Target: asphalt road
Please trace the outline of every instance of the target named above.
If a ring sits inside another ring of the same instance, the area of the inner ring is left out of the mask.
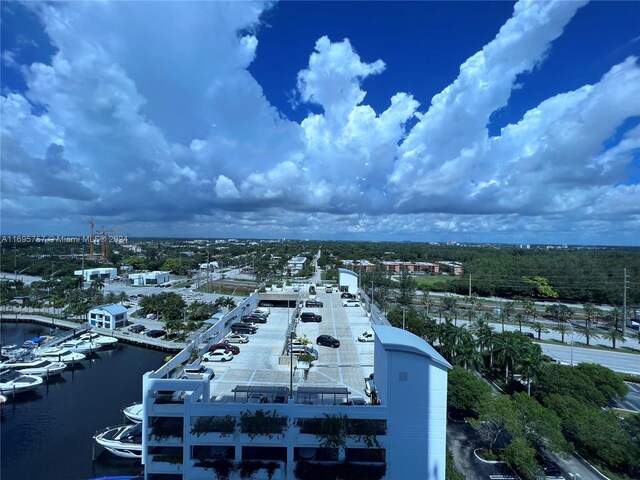
[[[640,355],[636,354],[609,351],[566,346],[541,343],[540,344],[544,353],[565,364],[592,363],[597,363],[618,372],[634,374],[640,374]]]

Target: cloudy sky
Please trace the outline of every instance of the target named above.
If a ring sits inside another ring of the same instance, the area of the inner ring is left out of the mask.
[[[2,234],[88,234],[88,219],[132,236],[167,236],[343,239],[640,245],[640,2],[396,2],[170,3],[172,2],[2,3],[1,156]]]

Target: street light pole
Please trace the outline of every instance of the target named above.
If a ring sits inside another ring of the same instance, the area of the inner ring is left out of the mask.
[[[290,341],[289,345],[290,355],[290,386],[289,399],[293,399],[293,350],[292,345],[294,334],[293,329],[293,325],[290,332]]]
[[[570,360],[570,365],[573,366],[573,351],[574,333],[574,329],[572,324],[571,321],[568,321],[568,323],[571,329],[571,333]]]
[[[405,311],[406,307],[404,305],[402,308],[403,317],[402,315],[402,320],[403,330],[405,330]]]

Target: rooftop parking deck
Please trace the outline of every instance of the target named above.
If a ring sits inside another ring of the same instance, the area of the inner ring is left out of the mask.
[[[308,372],[297,368],[294,359],[293,392],[299,387],[344,387],[351,392],[351,397],[366,397],[364,391],[364,380],[373,370],[373,343],[361,343],[357,339],[362,332],[370,329],[369,319],[362,307],[343,307],[339,292],[332,293],[319,292],[316,299],[324,303],[323,308],[303,308],[302,311],[310,311],[322,315],[322,323],[307,323],[297,322],[295,330],[298,338],[306,336],[320,355]],[[233,391],[236,386],[272,386],[289,387],[290,377],[290,366],[281,362],[281,357],[286,346],[285,337],[294,309],[270,307],[271,313],[266,324],[257,324],[259,330],[253,335],[247,335],[250,343],[238,344],[241,352],[228,362],[209,362],[205,364],[214,370],[215,376],[210,385],[211,400],[218,402],[243,402]],[[328,334],[340,340],[341,346],[336,348],[315,345],[316,338],[322,334]]]

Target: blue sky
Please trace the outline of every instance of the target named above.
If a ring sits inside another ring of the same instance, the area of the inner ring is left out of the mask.
[[[132,236],[169,236],[444,241],[640,245],[640,2],[558,2],[182,2],[2,3],[2,166],[2,234],[85,234],[88,218]]]

